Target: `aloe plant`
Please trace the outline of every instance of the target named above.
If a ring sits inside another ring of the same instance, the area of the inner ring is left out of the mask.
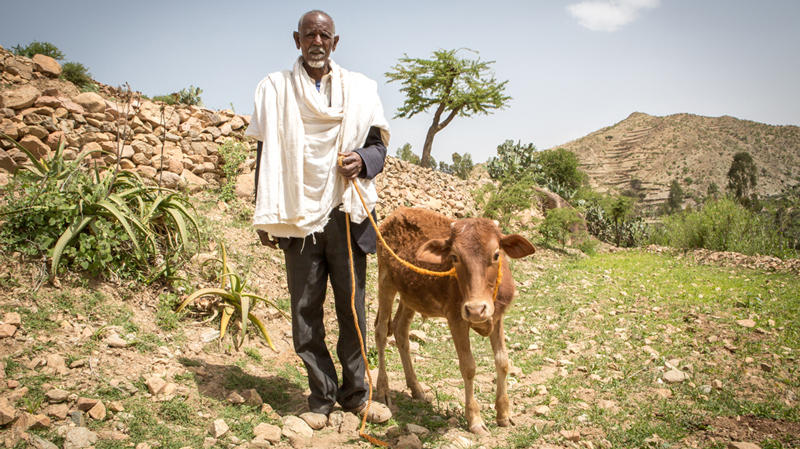
[[[21,194],[11,194],[7,205],[0,212],[0,216],[12,216],[15,220],[7,220],[0,228],[0,240],[8,246],[32,256],[38,256],[43,252],[51,258],[50,280],[55,284],[59,268],[64,258],[81,261],[78,265],[96,275],[102,271],[121,272],[152,279],[152,262],[159,253],[173,257],[186,253],[193,238],[199,239],[199,227],[189,200],[174,191],[147,185],[139,175],[133,172],[109,170],[101,174],[96,167],[92,168],[82,166],[83,159],[94,151],[83,153],[74,161],[66,161],[63,156],[65,144],[62,140],[52,156],[38,160],[26,149],[16,142],[16,146],[28,156],[30,163],[21,167],[15,176],[15,186],[22,186]],[[158,274],[165,272],[165,264],[155,270]]]
[[[228,265],[227,253],[224,244],[220,243],[222,259],[212,259],[208,262],[216,262],[221,264],[221,272],[218,277],[220,282],[220,287],[212,287],[200,289],[193,292],[178,306],[175,313],[180,313],[184,308],[195,300],[207,295],[219,297],[223,304],[222,311],[219,340],[223,339],[231,321],[236,313],[242,324],[241,339],[232,338],[237,351],[244,342],[248,322],[252,322],[264,338],[271,349],[276,350],[263,322],[251,313],[259,300],[274,307],[288,320],[287,314],[281,310],[275,302],[263,296],[245,292],[247,281],[237,274],[231,272]],[[246,315],[247,319],[241,319]]]

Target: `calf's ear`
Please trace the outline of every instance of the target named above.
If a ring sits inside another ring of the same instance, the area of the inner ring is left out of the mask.
[[[501,237],[500,245],[507,255],[512,258],[517,259],[522,258],[535,253],[535,247],[525,238],[518,234],[512,234]]]
[[[418,249],[416,256],[418,260],[431,263],[438,264],[444,263],[448,254],[450,253],[450,245],[449,241],[442,239],[431,239]]]

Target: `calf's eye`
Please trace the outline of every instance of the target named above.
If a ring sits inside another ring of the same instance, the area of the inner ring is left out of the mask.
[[[493,261],[495,261],[495,262],[499,260],[500,255],[499,251],[498,253],[495,253],[493,257]]]
[[[458,261],[458,257],[455,255],[450,255],[450,259],[453,263],[457,263]]]

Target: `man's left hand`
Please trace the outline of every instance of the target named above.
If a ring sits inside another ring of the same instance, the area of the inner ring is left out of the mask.
[[[345,157],[342,161],[342,165],[338,167],[339,173],[347,180],[352,180],[356,178],[361,171],[363,165],[363,161],[360,155],[355,152],[344,152],[339,155]]]

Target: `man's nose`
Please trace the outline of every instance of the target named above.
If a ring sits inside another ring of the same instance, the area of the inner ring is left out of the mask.
[[[316,45],[321,45],[322,43],[322,39],[320,35],[315,35],[314,37],[313,44]]]

